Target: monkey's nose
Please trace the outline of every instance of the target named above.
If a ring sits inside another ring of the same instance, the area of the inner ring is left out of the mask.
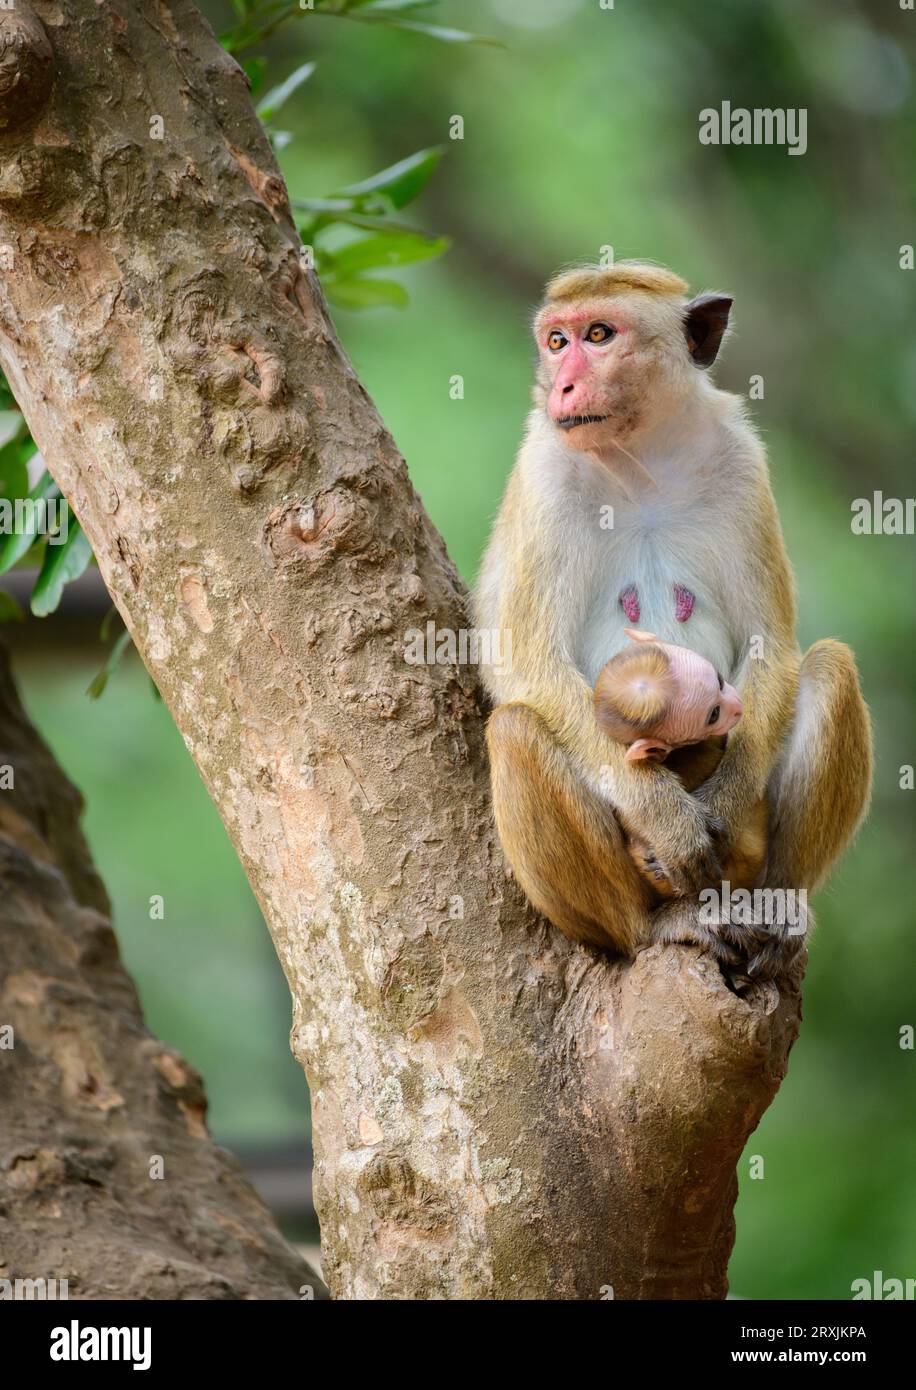
[[[722,682],[721,699],[724,714],[728,721],[728,728],[732,727],[742,718],[743,708],[741,699],[736,689],[726,682]]]
[[[726,717],[726,732],[732,729],[740,721],[743,711],[740,700],[735,700]]]
[[[552,419],[559,420],[569,416],[590,413],[587,388],[583,382],[578,380],[558,381],[551,392],[548,403],[549,412]]]

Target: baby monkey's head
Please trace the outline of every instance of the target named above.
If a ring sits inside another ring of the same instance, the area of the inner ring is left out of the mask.
[[[661,642],[654,634],[625,628],[632,643],[611,659],[599,673],[594,692],[595,708],[599,725],[611,738],[628,745],[626,760],[654,759],[661,761],[676,747],[697,743],[711,736],[726,734],[741,719],[742,707],[737,691],[723,680],[709,661],[684,647]]]

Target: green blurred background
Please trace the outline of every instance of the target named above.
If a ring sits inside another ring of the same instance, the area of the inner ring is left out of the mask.
[[[280,156],[293,195],[326,195],[429,144],[446,143],[448,154],[410,215],[417,225],[454,239],[447,256],[400,273],[412,300],[407,310],[334,311],[342,340],[405,455],[415,484],[466,580],[472,579],[527,412],[532,353],[527,324],[541,282],[563,262],[597,258],[601,247],[670,264],[698,289],[719,288],[735,294],[735,330],[716,375],[720,384],[746,396],[751,375],[763,375],[765,394],[751,409],[769,447],[774,486],[798,579],[802,641],[835,635],[855,647],[876,723],[878,761],[872,818],[819,902],[801,1033],[785,1083],[742,1158],[732,1290],[743,1298],[849,1298],[851,1281],[879,1269],[899,1279],[916,1275],[914,1052],[900,1049],[899,1029],[916,1021],[913,977],[915,876],[913,792],[899,789],[899,767],[915,762],[914,537],[851,535],[850,501],[878,489],[895,498],[913,494],[912,432],[916,416],[915,271],[900,269],[900,247],[916,240],[916,15],[888,1],[620,0],[610,10],[591,0],[446,0],[425,18],[500,38],[503,48],[439,43],[419,34],[309,13],[263,47],[274,82],[311,57],[319,66],[277,121],[295,136]],[[101,660],[93,632],[68,612],[12,630],[27,706],[87,800],[86,828],[115,904],[117,930],[153,1029],[184,1052],[206,1077],[214,1134],[229,1146],[275,1149],[302,1139],[307,1123],[306,1085],[288,1053],[289,994],[243,874],[181,742],[133,653],[97,703],[83,693]],[[734,106],[808,108],[808,153],[792,158],[784,148],[700,146],[698,112],[726,99]],[[219,31],[233,20],[228,2],[202,6]],[[149,895],[164,895],[165,921],[149,920]],[[764,1180],[749,1179],[750,1155],[764,1156]],[[464,140],[448,139],[452,116],[464,117]],[[450,379],[464,377],[464,399],[450,399]]]

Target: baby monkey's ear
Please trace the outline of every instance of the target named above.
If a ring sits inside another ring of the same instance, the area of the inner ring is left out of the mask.
[[[630,745],[625,755],[625,761],[631,761],[648,760],[663,761],[671,750],[672,746],[658,739],[640,738]]]
[[[625,648],[608,662],[599,674],[595,687],[594,698],[596,717],[600,727],[615,741],[629,744],[648,733],[665,718],[669,707],[676,694],[676,681],[671,671],[667,653],[651,639],[649,643]]]
[[[630,628],[625,628],[624,632],[631,640],[641,643],[654,643],[660,641],[656,634]]]

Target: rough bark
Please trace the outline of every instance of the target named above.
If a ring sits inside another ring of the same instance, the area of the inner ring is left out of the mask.
[[[201,1079],[180,1055],[154,1038],[143,1025],[137,993],[118,956],[107,897],[79,828],[80,798],[28,721],[15,694],[5,654],[0,649],[0,768],[12,770],[13,786],[0,791],[0,1067],[0,1279],[66,1279],[70,1298],[294,1299],[324,1293],[320,1281],[283,1239],[234,1158],[212,1142],[205,1123],[207,1103]]]
[[[1,139],[0,225],[10,264],[0,302],[0,357],[45,457],[89,535],[106,582],[168,704],[233,839],[261,904],[293,993],[292,1048],[306,1069],[314,1102],[316,1185],[326,1275],[336,1296],[378,1298],[598,1298],[611,1285],[616,1297],[723,1297],[738,1154],[779,1084],[800,1014],[797,988],[738,999],[697,949],[657,948],[622,966],[570,945],[531,913],[505,873],[491,818],[475,672],[451,665],[406,666],[404,634],[429,622],[455,633],[466,625],[465,594],[389,437],[339,346],[314,275],[301,269],[283,185],[237,69],[187,0],[35,0],[53,51],[54,86],[44,109]],[[164,139],[149,139],[151,116],[164,117]]]

